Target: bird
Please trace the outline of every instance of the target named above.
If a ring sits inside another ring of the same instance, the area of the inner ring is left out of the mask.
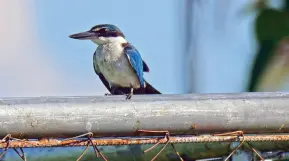
[[[144,79],[144,72],[149,72],[149,68],[145,61],[144,62],[138,50],[130,43],[126,39],[123,33],[117,26],[110,24],[99,24],[94,26],[90,30],[70,35],[68,36],[73,39],[84,40],[90,40],[97,45],[97,47],[93,55],[93,65],[95,73],[97,74],[99,78],[111,94],[108,95],[126,95],[126,99],[131,99],[133,94],[162,94]]]

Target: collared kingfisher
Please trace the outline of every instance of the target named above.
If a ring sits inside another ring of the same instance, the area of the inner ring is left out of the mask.
[[[144,78],[143,72],[149,72],[148,65],[143,61],[139,51],[126,40],[124,35],[119,28],[114,25],[108,24],[101,24],[93,27],[88,31],[75,34],[69,36],[70,38],[82,40],[90,40],[98,45],[98,46],[93,56],[93,65],[95,73],[99,76],[100,79],[112,95],[126,95],[126,99],[130,99],[133,94],[162,94],[148,83]]]

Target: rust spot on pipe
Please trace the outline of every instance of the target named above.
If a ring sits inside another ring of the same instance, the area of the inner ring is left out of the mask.
[[[192,124],[191,128],[194,129],[196,129],[196,124]]]

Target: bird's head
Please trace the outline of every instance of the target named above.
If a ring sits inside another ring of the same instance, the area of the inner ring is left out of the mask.
[[[108,24],[102,24],[94,26],[91,29],[85,32],[83,32],[71,35],[69,37],[74,39],[85,40],[90,40],[99,45],[100,45],[116,41],[118,41],[122,43],[124,43],[126,42],[124,34],[121,32],[119,28],[114,25]]]

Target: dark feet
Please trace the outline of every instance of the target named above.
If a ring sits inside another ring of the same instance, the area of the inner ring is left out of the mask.
[[[134,89],[132,88],[131,87],[130,92],[131,93],[127,94],[126,100],[131,99],[131,98],[133,94]]]
[[[128,94],[126,94],[126,100],[131,99],[132,95],[132,93]]]

